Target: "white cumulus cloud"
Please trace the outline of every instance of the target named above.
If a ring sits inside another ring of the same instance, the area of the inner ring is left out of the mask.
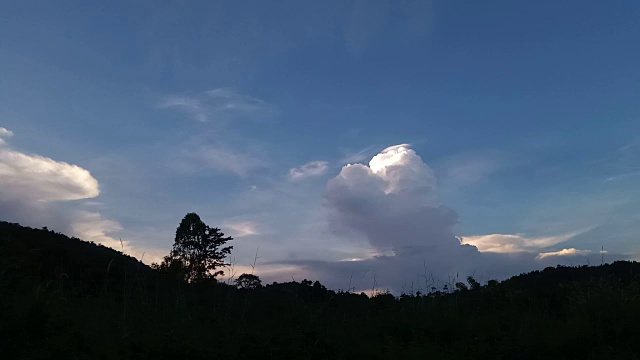
[[[68,210],[56,205],[67,201],[94,198],[100,194],[98,181],[91,175],[89,171],[81,167],[42,156],[23,153],[15,150],[8,146],[2,146],[0,150],[0,216],[3,220],[16,221],[33,226],[47,226],[63,231],[70,231],[71,217]],[[2,128],[1,135],[6,138],[12,134],[9,130]]]
[[[0,148],[0,198],[24,198],[36,201],[43,201],[47,202],[56,201],[78,200],[97,197],[99,193],[99,184],[89,171],[78,166],[58,161],[42,156],[26,154],[7,148]]]
[[[46,226],[55,230],[116,249],[121,251],[121,242],[110,235],[123,229],[116,221],[103,218],[100,213],[83,211],[63,204],[70,201],[94,198],[100,195],[99,184],[89,171],[79,166],[55,160],[44,156],[28,154],[14,150],[8,146],[2,146],[0,150],[0,219],[17,222],[27,226],[41,227]],[[6,138],[13,135],[9,130],[0,127],[0,137]],[[129,245],[125,240],[124,245]]]
[[[407,144],[388,147],[370,160],[369,166],[358,164],[345,166],[337,177],[329,181],[325,195],[329,208],[330,221],[336,228],[359,232],[365,235],[372,246],[382,253],[393,251],[396,255],[405,254],[447,252],[461,247],[453,233],[453,226],[457,223],[458,215],[452,210],[439,204],[435,193],[436,180],[433,172]]]

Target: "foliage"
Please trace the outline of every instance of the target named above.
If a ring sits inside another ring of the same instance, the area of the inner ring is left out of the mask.
[[[236,286],[240,289],[254,290],[262,286],[261,279],[257,275],[244,273],[239,276],[235,281]]]
[[[395,297],[386,291],[370,298],[363,294],[330,290],[318,282],[303,280],[242,289],[219,282],[181,280],[149,267],[117,251],[44,230],[37,230],[0,222],[0,359],[206,359],[217,358],[240,359],[606,359],[639,359],[640,352],[640,262],[619,262],[592,267],[553,267],[516,276],[503,282],[489,281],[485,286],[467,279],[466,289],[452,290],[453,286]]]
[[[163,271],[183,279],[189,282],[200,281],[225,274],[220,268],[228,265],[224,260],[230,254],[232,246],[222,247],[233,237],[225,237],[220,229],[207,226],[196,213],[189,213],[184,217],[176,231],[175,241],[171,252],[157,268]]]

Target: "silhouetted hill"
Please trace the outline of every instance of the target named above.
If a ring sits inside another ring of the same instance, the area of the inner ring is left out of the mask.
[[[134,258],[112,249],[91,242],[87,242],[45,229],[34,229],[7,222],[0,222],[0,260],[4,270],[3,281],[9,281],[15,286],[20,286],[14,282],[24,282],[24,277],[30,277],[32,281],[49,281],[60,280],[65,282],[75,291],[96,291],[97,287],[103,286],[107,280],[116,285],[120,284],[125,272],[134,273],[139,276],[148,276],[152,275],[152,269]]]
[[[118,251],[42,229],[33,229],[0,221],[0,359],[15,359],[354,359],[638,359],[640,349],[640,263],[620,262],[592,267],[557,267],[515,276],[505,281],[479,285],[473,278],[425,293],[402,294],[399,298],[385,292],[373,297],[328,289],[318,282],[310,281],[279,283],[245,289],[214,281],[187,283],[153,269]]]

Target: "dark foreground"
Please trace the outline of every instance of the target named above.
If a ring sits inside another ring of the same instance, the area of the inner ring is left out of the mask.
[[[518,276],[500,283],[494,282],[481,286],[471,279],[465,284],[459,283],[455,291],[407,295],[396,298],[389,294],[382,294],[370,299],[363,295],[328,290],[320,284],[306,281],[267,285],[249,290],[218,283],[186,284],[163,275],[132,258],[113,250],[44,230],[35,230],[0,221],[0,359],[383,359],[638,359],[640,354],[640,263],[622,262],[596,267],[557,267]]]

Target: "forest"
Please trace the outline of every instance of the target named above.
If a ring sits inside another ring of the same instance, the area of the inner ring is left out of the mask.
[[[640,351],[640,263],[623,261],[595,266],[558,266],[515,276],[504,281],[491,280],[482,284],[471,277],[446,288],[397,294],[379,292],[372,297],[347,290],[329,289],[317,281],[308,280],[263,284],[256,274],[242,274],[232,281],[221,281],[219,276],[232,249],[231,238],[204,224],[196,214],[188,214],[180,223],[172,251],[161,263],[150,266],[119,251],[48,230],[24,227],[18,224],[0,222],[0,359],[443,359],[638,359]]]

